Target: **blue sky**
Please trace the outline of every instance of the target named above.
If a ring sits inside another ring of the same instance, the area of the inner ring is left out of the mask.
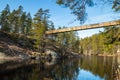
[[[55,0],[0,0],[0,11],[2,11],[6,5],[7,4],[11,5],[10,6],[10,9],[13,10],[13,9],[17,9],[19,5],[22,5],[24,7],[24,11],[30,12],[32,16],[33,17],[35,13],[36,13],[39,8],[48,9],[50,10],[50,16],[51,14],[50,21],[51,19],[54,23],[56,27],[61,26],[65,26],[69,27],[76,26],[80,26],[79,21],[74,22],[72,21],[76,18],[73,14],[69,14],[72,12],[67,8],[64,8],[55,4]],[[90,24],[109,21],[115,20],[120,18],[120,14],[118,13],[113,12],[113,9],[112,11],[111,6],[96,6],[92,7],[87,7],[88,18],[84,25],[86,24]],[[104,30],[102,29],[95,29],[91,30],[88,30],[78,31],[80,38],[83,38],[87,36],[91,36],[92,34],[99,33],[97,32]],[[73,22],[72,24],[70,23]]]

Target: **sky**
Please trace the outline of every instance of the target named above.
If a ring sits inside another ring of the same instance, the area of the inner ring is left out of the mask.
[[[0,0],[0,12],[5,8],[6,4],[9,4],[11,11],[14,9],[17,9],[19,5],[22,5],[24,9],[24,11],[29,12],[30,12],[32,17],[34,17],[34,15],[38,10],[38,9],[42,8],[45,9],[49,9],[50,11],[50,21],[51,19],[54,23],[54,24],[56,27],[57,28],[60,26],[72,27],[75,26],[80,26],[79,21],[73,22],[73,20],[77,17],[75,16],[74,16],[68,8],[65,8],[56,4],[55,5],[55,0]],[[87,21],[82,25],[84,25],[97,23],[111,21],[116,20],[120,18],[120,14],[115,12],[111,9],[111,6],[96,6],[92,7],[87,7],[86,12],[87,10],[88,16]],[[97,29],[86,30],[78,31],[79,37],[82,38],[90,36],[96,33],[99,33],[99,31],[103,31],[103,29],[101,28]]]

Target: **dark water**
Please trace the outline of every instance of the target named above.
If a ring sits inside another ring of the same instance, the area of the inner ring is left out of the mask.
[[[0,60],[0,80],[115,80],[115,71],[120,63],[120,62],[119,58],[115,57],[95,57],[91,56],[93,57],[84,57],[77,59],[69,59],[54,61],[47,61],[41,60],[37,61],[33,60],[20,61],[6,62],[1,62]]]

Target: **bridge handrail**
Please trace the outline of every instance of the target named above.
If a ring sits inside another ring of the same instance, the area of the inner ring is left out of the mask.
[[[50,34],[60,33],[65,32],[76,31],[81,30],[92,29],[97,28],[106,27],[113,26],[120,25],[120,20],[114,20],[116,21],[112,21],[99,23],[87,25],[78,26],[72,27],[61,29],[54,30],[46,31],[45,35],[46,33],[47,35]]]

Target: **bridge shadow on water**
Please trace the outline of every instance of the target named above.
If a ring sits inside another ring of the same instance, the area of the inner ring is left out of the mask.
[[[88,56],[86,57],[82,57],[79,59],[71,59],[59,60],[55,61],[55,60],[50,61],[42,60],[31,60],[21,61],[5,62],[0,64],[0,79],[3,80],[117,80],[117,74],[115,74],[115,72],[118,67],[117,68],[118,62],[118,58],[114,57],[102,57]]]

